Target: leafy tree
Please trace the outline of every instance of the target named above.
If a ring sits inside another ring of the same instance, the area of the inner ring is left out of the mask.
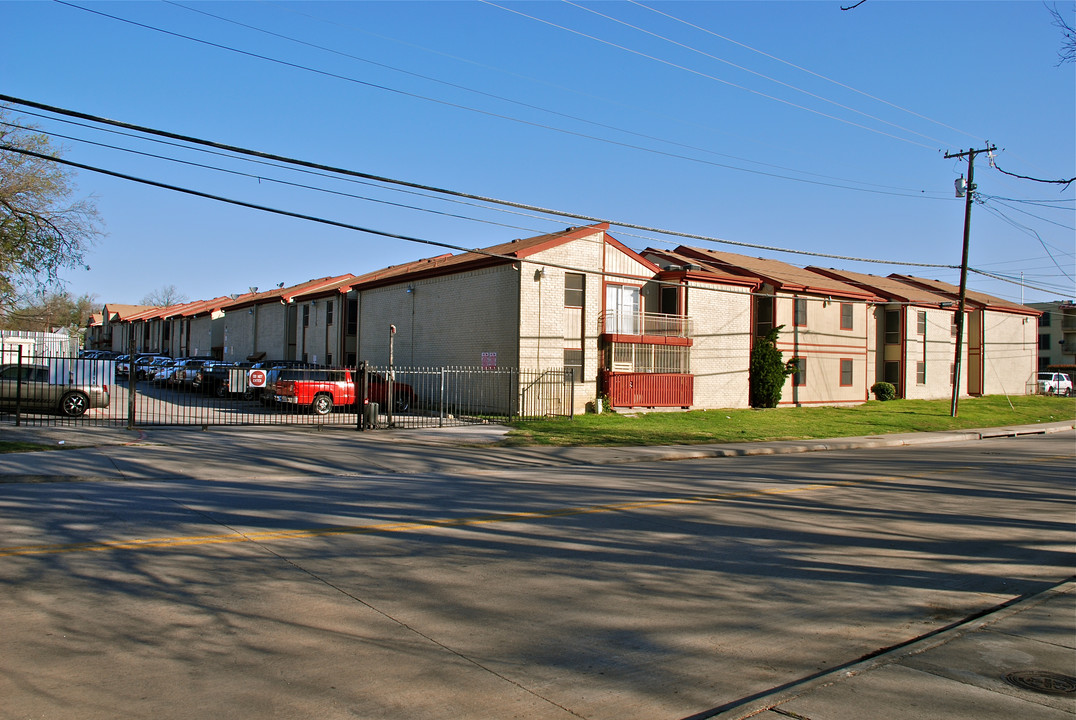
[[[782,326],[776,326],[765,335],[757,338],[752,350],[749,372],[750,392],[750,401],[753,408],[775,408],[780,400],[786,378],[795,372],[795,365],[790,361],[786,364],[782,359],[782,353],[775,345]]]
[[[170,284],[146,294],[142,299],[141,304],[163,307],[189,302],[189,298],[178,290],[175,285]]]
[[[88,317],[98,308],[95,296],[86,294],[74,299],[67,291],[47,292],[43,291],[22,297],[10,310],[0,314],[0,329],[48,332],[63,332],[74,333],[84,326]]]
[[[86,250],[101,233],[96,208],[90,200],[71,200],[75,188],[72,180],[73,172],[47,159],[19,153],[14,150],[30,151],[49,157],[59,157],[59,150],[53,147],[46,135],[12,117],[10,109],[0,104],[0,302],[10,308],[17,294],[28,289],[38,292],[56,284],[61,268],[82,266]]]

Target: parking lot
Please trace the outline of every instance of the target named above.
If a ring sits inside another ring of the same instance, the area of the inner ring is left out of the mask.
[[[329,368],[299,364],[267,368],[221,367],[205,373],[200,361],[183,370],[184,360],[174,362],[180,371],[170,375],[168,365],[155,376],[150,368],[131,374],[125,365],[108,360],[26,359],[24,371],[38,373],[47,381],[34,386],[26,376],[22,396],[55,391],[58,400],[47,407],[24,406],[15,414],[15,382],[1,380],[4,400],[0,405],[0,421],[36,424],[128,425],[135,426],[176,425],[204,426],[273,424],[346,426],[369,429],[390,428],[440,427],[571,413],[573,381],[562,371],[533,372],[510,369],[426,368],[361,369]],[[66,412],[58,394],[98,396],[104,389],[108,405],[93,402],[75,412]]]

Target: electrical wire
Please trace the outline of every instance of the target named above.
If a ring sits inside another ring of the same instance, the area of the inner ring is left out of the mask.
[[[1076,282],[1072,276],[1059,264],[1042,239],[1040,234],[1033,229],[1021,224],[1010,218],[1000,211],[984,203],[980,203],[986,210],[1011,226],[1027,234],[1036,238],[1048,256],[1062,274],[1071,281]]]
[[[555,216],[597,223],[607,223],[621,227],[708,242],[737,245],[757,249],[853,261],[884,264],[952,268],[956,266],[862,258],[835,255],[737,242],[700,234],[688,233],[552,209],[488,197],[355,171],[272,154],[109,119],[6,95],[0,93],[0,101],[23,105],[59,114],[99,123],[219,149],[242,155],[247,155],[329,172],[412,188],[504,206],[533,211]]]
[[[769,76],[712,54],[611,16],[583,6],[571,0],[560,0],[564,3],[596,15],[690,51],[769,81],[808,96],[889,126],[934,142],[944,146],[946,142],[921,133],[848,106],[804,89]]]
[[[0,150],[7,151],[157,188],[245,208],[382,237],[498,259],[566,270],[573,272],[595,272],[590,269],[577,267],[560,263],[523,258],[482,249],[477,249],[370,228],[320,217],[262,205],[122,173],[21,148],[0,144]],[[734,290],[716,287],[694,286],[701,290],[733,295],[746,295],[758,297],[776,297],[776,294]],[[639,276],[603,270],[598,273],[604,277],[637,281]],[[680,286],[680,281],[650,280],[658,285]],[[876,304],[871,300],[848,300],[855,303]],[[826,298],[819,297],[809,299],[815,302],[826,302]],[[884,304],[920,304],[916,303],[888,302]]]
[[[983,139],[979,136],[957,128],[886,100],[857,89],[851,86],[783,59],[697,25],[635,0],[626,0],[628,2],[736,45],[826,81],[875,101],[879,102],[906,113],[977,140]]]
[[[1076,227],[1071,226],[1047,219],[1013,206],[996,198],[990,198],[996,203],[1012,210],[1053,225],[1069,230],[1076,231]]]
[[[513,8],[503,6],[489,0],[477,0],[491,6],[580,36],[650,60],[712,80],[779,103],[881,135],[930,150],[936,150],[934,147],[826,113],[746,87],[700,71],[662,59],[592,35],[527,14]]]
[[[933,199],[925,196],[854,187],[794,177],[722,163],[601,137],[477,108],[354,78],[349,76],[275,58],[134,21],[62,0],[53,0],[55,3],[134,26],[252,58],[315,74],[414,99],[428,102],[489,117],[633,150],[710,166],[779,179],[847,190],[876,194]]]
[[[784,171],[841,182],[908,192],[928,192],[923,190],[881,184],[822,174],[750,159],[631,130],[506,97],[400,68],[306,41],[202,10],[187,6],[173,0],[161,0],[167,4],[198,14],[284,40],[413,77],[505,102],[613,131],[685,149]]]
[[[0,121],[1,125],[23,130],[35,130],[54,137],[150,158],[162,160],[197,168],[211,170],[240,177],[308,190],[395,207],[514,229],[537,232],[534,228],[510,225],[463,215],[451,213],[364,196],[296,182],[238,171],[220,167],[132,149],[62,134]]]

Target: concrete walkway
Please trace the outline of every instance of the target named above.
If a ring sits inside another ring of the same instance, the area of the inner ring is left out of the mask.
[[[135,431],[105,428],[0,427],[0,439],[68,447],[67,451],[0,454],[0,494],[4,483],[92,482],[185,477],[208,480],[243,477],[264,478],[367,474],[465,474],[506,472],[515,467],[558,467],[907,446],[1073,431],[1073,421],[1025,426],[959,431],[855,437],[828,440],[626,448],[510,448],[497,446],[507,429],[496,426],[358,433],[352,429],[256,427],[219,428],[207,431],[159,427]],[[1076,718],[1076,579],[1070,577],[1044,592],[1014,599],[983,614],[868,658],[724,707],[704,709],[692,718],[798,718],[808,720],[897,717],[907,720],[971,720],[1025,718]]]

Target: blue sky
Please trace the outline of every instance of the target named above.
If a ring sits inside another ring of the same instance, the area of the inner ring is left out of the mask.
[[[880,274],[900,272],[958,283],[957,269],[869,263],[691,240],[615,226],[621,222],[750,244],[856,258],[956,266],[960,260],[965,201],[954,197],[953,183],[968,166],[943,154],[996,143],[998,168],[1048,181],[1076,177],[1076,65],[1057,66],[1061,34],[1039,2],[887,2],[872,0],[846,13],[834,2],[85,2],[4,2],[5,41],[0,47],[0,93],[123,121],[357,171],[613,221],[612,234],[630,247],[673,247],[681,242],[791,262]],[[93,195],[108,232],[86,257],[91,269],[65,272],[69,290],[108,302],[137,302],[149,292],[170,284],[194,300],[348,272],[356,274],[442,252],[435,248],[263,213],[80,171],[79,193]],[[58,140],[70,160],[243,201],[462,247],[481,247],[585,222],[457,202],[214,156],[21,113],[43,129],[75,138]],[[1005,176],[979,155],[975,179],[984,202],[973,207],[970,266],[1025,283],[1026,287],[973,273],[970,288],[1026,303],[1074,296],[1075,189]],[[214,166],[263,178],[241,176],[88,144],[87,140]],[[1076,25],[1071,1],[1057,6]],[[317,186],[331,193],[273,181]]]

